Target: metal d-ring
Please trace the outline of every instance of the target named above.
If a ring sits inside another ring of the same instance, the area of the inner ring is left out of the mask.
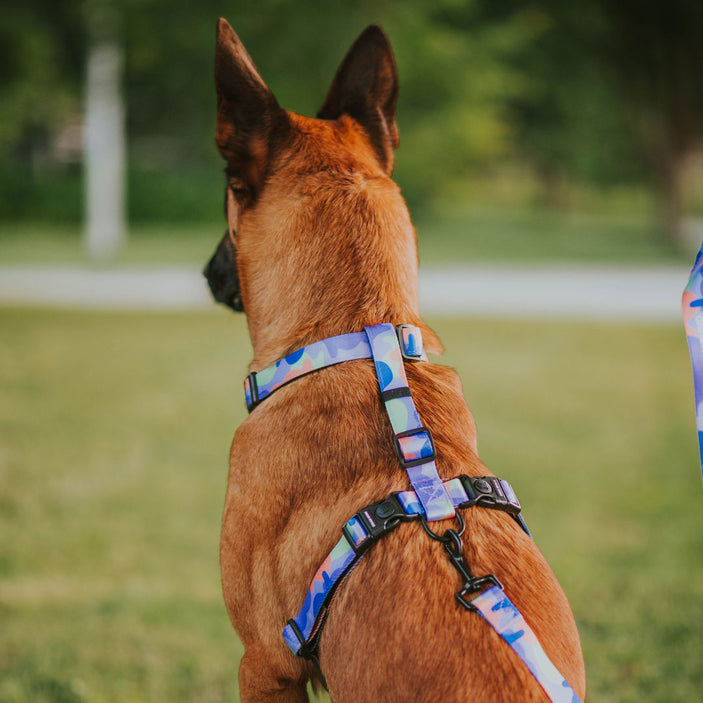
[[[456,512],[455,516],[458,522],[458,530],[447,530],[444,534],[439,535],[430,529],[425,513],[420,516],[422,526],[425,531],[432,539],[443,543],[448,544],[459,538],[463,535],[465,528],[465,523],[460,512]]]

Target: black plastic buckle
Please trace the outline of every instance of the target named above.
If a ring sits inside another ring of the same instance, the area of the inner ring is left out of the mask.
[[[509,492],[499,478],[491,476],[485,477],[473,477],[462,475],[460,480],[469,498],[468,503],[462,503],[459,507],[469,507],[473,505],[478,505],[504,511],[517,516],[521,510],[520,503],[511,488]]]
[[[433,461],[436,459],[436,451],[431,431],[425,426],[398,433],[393,435],[395,449],[399,460],[404,469]],[[430,456],[420,458],[411,460],[406,460],[403,454],[399,439],[408,436],[412,436],[424,432],[428,436],[432,451]]]
[[[401,354],[404,359],[412,362],[421,361],[423,352],[422,345],[418,353],[415,354],[407,353],[403,339],[402,330],[407,328],[411,328],[419,332],[419,329],[415,325],[401,324],[396,326],[396,333],[398,338]]]
[[[358,520],[369,535],[357,546],[345,523],[342,530],[349,543],[357,554],[363,552],[374,542],[397,527],[402,521],[412,519],[404,510],[396,493],[393,493],[383,500],[367,505],[352,516]]]
[[[252,412],[253,409],[259,404],[260,400],[258,392],[258,387],[256,379],[256,372],[252,372],[248,375],[247,380],[249,383],[249,395],[252,401],[247,401],[247,406],[248,412]]]
[[[472,604],[471,600],[467,600],[467,595],[486,590],[490,587],[496,586],[503,590],[501,582],[493,574],[479,577],[473,577],[465,583],[462,589],[455,594],[457,601],[468,610],[475,611],[476,607]]]

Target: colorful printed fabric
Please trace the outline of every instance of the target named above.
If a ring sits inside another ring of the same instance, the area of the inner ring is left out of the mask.
[[[396,495],[407,515],[416,515],[418,516],[423,514],[423,507],[415,491],[410,490],[400,492]],[[469,498],[459,478],[455,478],[444,482],[445,489],[449,494],[455,508],[462,504],[467,502]]]
[[[535,634],[522,615],[498,586],[494,586],[475,598],[471,603],[486,620],[517,654],[547,694],[553,703],[581,703],[580,699],[544,652]]]
[[[336,336],[314,343],[294,352],[258,373],[251,375],[244,381],[245,396],[247,407],[251,408],[283,385],[310,372],[346,361],[371,357],[371,351],[366,334],[361,332]],[[256,392],[252,392],[252,376],[255,380]]]
[[[311,344],[290,354],[260,372],[250,374],[244,381],[245,400],[250,411],[260,402],[280,387],[297,378],[311,372],[346,361],[369,358],[373,357],[366,332],[360,332],[336,336]],[[404,354],[413,359],[427,361],[422,342],[421,332],[417,327],[410,325],[399,325],[398,332],[402,341]]]
[[[690,278],[682,297],[682,309],[685,329],[692,363],[699,450],[701,461],[701,470],[703,475],[703,243],[691,271]]]
[[[302,607],[293,620],[303,638],[302,642],[291,625],[287,625],[283,633],[286,643],[294,653],[298,654],[315,631],[323,609],[331,599],[338,585],[365,552],[362,548],[371,538],[361,521],[355,516],[346,522],[342,537],[324,561],[314,576]],[[423,515],[423,507],[414,490],[409,490],[395,494],[408,519],[416,519]],[[470,499],[462,484],[460,477],[445,481],[446,492],[451,496],[453,507],[468,506]],[[510,494],[514,496],[513,490],[506,481],[500,480],[501,485],[507,486]]]
[[[411,396],[407,395],[388,398],[384,402],[399,448],[404,460],[409,479],[421,502],[428,521],[441,520],[455,515],[454,506],[438,474],[434,458],[434,449],[429,433],[423,426]],[[390,324],[385,323],[365,328],[371,348],[380,388],[382,395],[391,391],[406,390],[408,386],[403,360],[395,328]]]
[[[347,539],[343,536],[338,542],[319,568],[314,577],[302,607],[294,621],[305,639],[302,643],[289,623],[283,630],[284,641],[296,655],[304,646],[305,642],[311,637],[321,610],[331,598],[336,588],[348,571],[359,558]]]

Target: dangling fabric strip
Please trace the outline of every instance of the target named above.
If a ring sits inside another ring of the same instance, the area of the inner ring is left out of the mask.
[[[699,450],[702,474],[703,474],[703,243],[697,256],[687,285],[682,296],[682,309],[685,329],[692,363]]]
[[[534,632],[529,626],[522,615],[512,603],[500,587],[494,586],[471,601],[471,604],[509,645],[524,663],[547,694],[553,703],[581,703],[580,699],[543,650]]]
[[[422,425],[409,389],[396,329],[390,324],[385,323],[365,328],[371,348],[383,402],[392,426],[397,454],[423,507],[428,521],[438,520],[453,517],[455,513],[454,506],[436,469],[434,444],[429,430]]]

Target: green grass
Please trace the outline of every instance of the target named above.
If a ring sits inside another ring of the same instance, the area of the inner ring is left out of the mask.
[[[234,428],[244,417],[241,382],[250,353],[244,320],[223,312],[180,314],[93,313],[0,308],[0,685],[2,703],[237,702],[236,672],[241,650],[221,602],[218,566],[218,537],[229,444]],[[459,368],[479,429],[479,446],[484,462],[515,485],[533,534],[563,584],[576,614],[586,655],[590,700],[608,703],[693,701],[703,689],[703,525],[700,518],[703,493],[698,466],[689,364],[683,332],[676,326],[636,326],[431,319],[449,350],[444,361]]]
[[[650,264],[675,262],[690,259],[690,252],[681,252],[665,240],[648,214],[590,214],[555,210],[472,208],[460,215],[418,219],[416,223],[419,237],[420,260],[427,264],[435,264],[478,261],[537,262],[577,261],[595,263],[635,263]]]
[[[646,213],[598,215],[580,214],[551,210],[478,208],[474,207],[459,215],[446,214],[440,217],[421,216],[416,218],[422,264],[466,263],[476,261],[508,261],[512,262],[557,261],[656,263],[688,262],[692,254],[678,251],[662,237]],[[224,221],[214,219],[212,223],[172,225],[161,224],[137,225],[132,227],[127,244],[115,261],[122,264],[170,264],[204,262],[214,249],[224,229]],[[78,228],[42,223],[0,223],[0,263],[88,263]]]
[[[205,264],[214,251],[225,230],[224,221],[220,223],[174,226],[164,225],[142,225],[131,228],[126,244],[113,263],[129,265],[194,265]],[[0,223],[0,264],[40,265],[55,264],[90,264],[90,259],[83,246],[81,230],[69,225],[48,226],[44,223]]]

